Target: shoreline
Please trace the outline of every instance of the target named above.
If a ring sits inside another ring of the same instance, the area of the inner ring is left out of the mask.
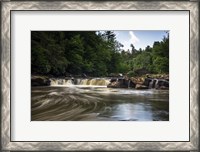
[[[145,89],[152,89],[150,88],[160,89],[169,90],[169,74],[146,74],[146,75],[131,77],[126,76],[106,77],[72,77],[74,76],[66,77],[56,77],[50,76],[36,75],[32,75],[31,78],[31,86],[51,86],[51,83],[56,83],[59,85],[65,84],[66,85],[68,84],[72,85],[76,85],[83,81],[82,83],[86,85],[107,85],[108,88],[126,88]],[[109,84],[108,82],[109,79]],[[56,82],[51,82],[54,81]]]

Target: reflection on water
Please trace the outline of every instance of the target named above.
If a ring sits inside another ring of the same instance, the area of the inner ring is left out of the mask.
[[[113,109],[114,109],[112,118],[115,118],[119,120],[145,120],[143,121],[148,120],[152,120],[152,113],[148,111],[152,110],[151,109],[147,109],[144,104],[138,104],[126,103],[124,104],[119,104],[115,105]]]
[[[50,120],[53,121],[72,121],[76,120],[85,121],[169,121],[169,92],[166,90],[155,90],[151,89],[147,90],[121,89],[108,88],[104,86],[73,85],[71,86],[66,86],[62,87],[58,86],[44,87],[32,87],[31,106],[31,120],[34,121]]]

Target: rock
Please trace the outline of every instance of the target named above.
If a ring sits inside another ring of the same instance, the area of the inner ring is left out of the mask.
[[[136,84],[135,89],[148,89],[148,86],[142,85],[140,84]]]
[[[134,84],[138,84],[138,85],[134,87],[142,88],[146,88],[148,87],[149,89],[153,88],[158,89],[165,89],[169,88],[169,75],[167,74],[146,74],[145,76],[141,76],[133,77],[130,78]],[[140,87],[142,86],[146,86],[147,87]]]
[[[119,82],[115,81],[116,82],[112,82],[107,85],[108,88],[123,88],[123,86],[121,86]]]
[[[169,81],[162,79],[158,79],[155,85],[156,90],[157,89],[161,89],[165,88],[165,89],[169,88]]]
[[[119,77],[123,77],[123,74],[121,73],[118,74]]]
[[[135,88],[136,84],[130,80],[129,81],[128,88]]]
[[[32,76],[31,79],[31,86],[49,86],[51,82],[49,78],[48,77],[40,76]]]
[[[167,87],[169,87],[169,81],[164,81],[162,86]]]
[[[109,81],[112,82],[116,82],[117,80],[117,78],[113,78]]]
[[[109,88],[117,88],[118,86],[117,81],[115,81],[110,83],[106,86]]]
[[[149,83],[154,80],[151,79],[153,78],[145,78],[143,85],[148,86],[149,86]]]
[[[155,87],[156,80],[152,79],[149,83],[149,87],[148,85],[149,89],[151,89]]]
[[[109,84],[106,86],[109,88],[129,88],[127,87],[134,88],[135,87],[135,83],[128,79],[122,78],[118,78],[120,79],[111,79]]]
[[[158,89],[165,90],[169,90],[169,87],[162,86]]]
[[[134,77],[136,78],[133,77],[130,79],[133,83],[138,84],[143,84],[144,82],[144,78],[140,77]]]

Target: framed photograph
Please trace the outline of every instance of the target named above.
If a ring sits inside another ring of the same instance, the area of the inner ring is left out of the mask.
[[[158,1],[154,2],[136,1],[72,1],[2,1],[1,6],[1,93],[1,150],[15,151],[26,150],[40,151],[45,150],[64,151],[93,151],[97,150],[106,151],[120,150],[129,151],[186,151],[199,150],[199,36],[199,2],[195,1],[189,2],[184,1],[172,2]]]

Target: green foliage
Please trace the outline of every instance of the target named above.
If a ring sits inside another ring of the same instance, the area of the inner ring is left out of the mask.
[[[110,31],[107,31],[104,33],[92,31],[78,31],[58,32],[48,31],[46,32],[39,31],[31,33],[31,66],[32,74],[39,74],[61,76],[65,75],[67,73],[75,74],[76,75],[80,75],[84,73],[93,76],[104,76],[112,72],[119,72],[119,66],[121,59],[120,53],[119,52],[122,45],[116,40],[114,32]]]
[[[46,32],[32,32],[31,38],[32,36],[31,51],[31,65],[32,69],[31,69],[33,74],[35,73],[44,74],[48,74],[50,73],[54,75],[59,75],[64,74],[65,71],[67,66],[68,66],[68,61],[64,56],[64,49],[62,48],[62,44],[59,44],[58,41],[59,39],[54,40],[58,33],[53,32],[47,35]]]
[[[145,49],[145,50],[140,49],[135,51],[134,49],[134,54],[133,58],[129,59],[129,62],[126,61],[130,66],[134,74],[137,74],[137,71],[143,69],[144,72],[145,70],[150,73],[168,73],[169,71],[169,35],[168,37],[164,37],[162,41],[160,42],[154,42],[152,49],[149,45]],[[134,48],[133,44],[132,47],[133,48]],[[125,53],[121,54],[124,56],[123,54]],[[127,61],[127,56],[126,59]]]
[[[144,51],[146,52],[144,52],[140,54],[136,56],[138,57],[136,57],[132,60],[133,64],[132,62],[132,68],[133,70],[144,69],[144,68],[150,71],[151,71],[152,59],[151,53]]]
[[[119,67],[118,71],[119,69],[119,73],[127,73],[127,71],[131,70],[130,65],[126,63],[120,62]]]
[[[137,76],[137,73],[134,71],[130,71],[127,73],[128,77],[132,77]]]
[[[154,69],[153,70],[157,73],[168,73],[169,71],[169,59],[166,57],[162,57],[158,56],[158,58],[157,56],[153,62],[153,65]]]
[[[93,31],[69,31],[65,32],[59,31],[60,32],[48,31],[32,31],[31,34],[31,68],[32,74],[38,74],[59,76],[63,76],[68,73],[76,75],[80,75],[84,73],[91,76],[104,76],[108,75],[112,73],[128,73],[128,75],[133,76],[138,74],[137,71],[141,69],[145,69],[152,73],[165,73],[169,72],[169,37],[165,37],[161,42],[155,42],[153,47],[148,46],[143,50],[141,49],[137,50],[132,43],[130,45],[132,50],[122,50],[123,45],[116,40],[116,34],[112,31],[99,32]]]
[[[65,48],[65,57],[69,60],[69,64],[68,71],[70,73],[80,73],[82,72],[83,62],[83,56],[84,52],[83,41],[81,37],[79,36],[81,35],[75,35],[71,37],[67,44]]]

